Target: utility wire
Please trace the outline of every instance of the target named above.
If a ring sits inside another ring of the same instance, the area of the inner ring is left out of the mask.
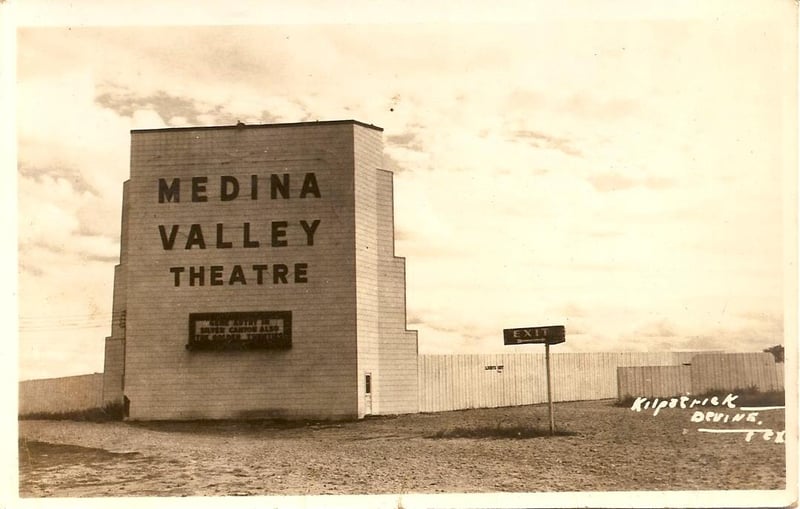
[[[90,315],[72,315],[50,316],[34,317],[36,316],[25,316],[19,318],[19,330],[29,332],[41,332],[54,331],[68,329],[84,329],[108,327],[116,322],[124,322],[126,318],[126,311],[119,311],[108,313],[94,313]]]

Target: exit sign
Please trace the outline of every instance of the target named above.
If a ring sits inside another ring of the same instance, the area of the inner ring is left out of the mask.
[[[560,325],[554,326],[532,327],[508,329],[503,329],[504,339],[504,345],[533,344],[556,344],[565,342],[565,326]]]

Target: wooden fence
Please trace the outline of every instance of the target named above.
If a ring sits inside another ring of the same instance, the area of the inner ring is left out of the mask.
[[[784,390],[784,363],[774,363],[774,357],[769,353],[714,353],[694,355],[689,366],[656,366],[622,367],[617,368],[618,384],[618,393],[620,398],[631,397],[666,397],[689,394],[701,394],[716,391],[731,391],[754,388],[760,391]]]
[[[761,391],[768,391],[783,390],[783,363],[776,364],[773,355],[765,352],[759,353],[739,353],[698,355],[692,361],[692,391],[697,394],[717,390],[729,390],[755,388]]]
[[[547,402],[545,358],[544,353],[531,354],[419,355],[419,411],[431,412],[473,408],[486,408],[540,403]],[[624,366],[661,365],[666,366],[688,364],[697,352],[678,352],[626,353],[552,353],[551,358],[554,401],[573,401],[618,398],[617,367]]]
[[[568,401],[610,399],[626,395],[654,397],[719,390],[743,389],[754,386],[762,390],[783,389],[783,364],[775,364],[770,353],[728,354],[689,352],[658,352],[654,353],[552,353],[551,358],[554,401]],[[547,401],[545,353],[524,354],[420,355],[418,366],[419,388],[419,411],[432,412],[474,408],[487,408],[542,403]],[[104,406],[103,374],[96,374],[50,379],[24,381],[19,383],[19,414],[77,411]],[[118,392],[116,377],[113,390],[106,389],[105,399]]]
[[[103,373],[56,378],[23,381],[19,383],[19,405],[18,414],[22,416],[34,413],[55,413],[86,410],[103,406]]]

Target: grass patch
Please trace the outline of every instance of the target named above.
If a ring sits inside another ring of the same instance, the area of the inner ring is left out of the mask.
[[[95,408],[77,411],[57,412],[36,412],[25,414],[19,416],[19,420],[67,420],[89,422],[99,422],[122,421],[124,416],[124,407],[122,403],[110,403],[101,408]]]
[[[731,391],[731,393],[740,397],[734,403],[738,406],[785,406],[785,391],[766,391],[762,392],[755,388],[749,388]]]
[[[556,436],[574,436],[578,433],[567,430],[555,428],[553,435],[551,435],[549,428],[535,427],[518,425],[516,426],[489,426],[469,428],[470,427],[458,427],[446,430],[442,430],[430,435],[426,435],[425,438],[436,439],[470,438],[485,439],[525,439]]]
[[[745,389],[723,390],[713,390],[700,394],[689,394],[685,396],[689,398],[689,404],[694,399],[702,400],[706,398],[710,398],[715,396],[721,401],[726,395],[731,394],[738,396],[734,403],[737,407],[746,406],[785,406],[785,391],[761,391],[755,387],[750,387]],[[631,407],[637,397],[628,395],[616,401],[614,405],[620,407]],[[671,397],[659,397],[660,400],[669,400]],[[684,395],[672,396],[678,399]],[[654,400],[654,396],[647,399]]]

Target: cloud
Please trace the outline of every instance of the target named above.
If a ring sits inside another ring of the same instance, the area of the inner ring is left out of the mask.
[[[556,150],[570,156],[574,156],[579,157],[583,155],[580,150],[574,148],[572,141],[568,139],[545,134],[541,132],[530,130],[517,130],[512,132],[512,138],[518,140],[523,140],[531,146],[537,148]]]
[[[783,343],[783,321],[761,324],[756,327],[744,321],[731,320],[720,325],[712,325],[704,321],[694,322],[686,320],[681,324],[673,319],[661,318],[656,320],[646,321],[636,324],[627,331],[623,331],[616,343],[622,347],[636,349],[636,345],[643,345],[648,350],[664,349],[677,351],[681,350],[745,352],[760,351],[773,345]]]
[[[407,241],[412,240],[412,233],[401,229],[395,229],[394,235],[394,239],[397,241]]]
[[[671,179],[658,177],[649,176],[644,178],[638,178],[626,175],[616,172],[606,172],[602,173],[593,173],[586,178],[596,190],[602,192],[611,192],[622,191],[634,188],[642,188],[652,190],[664,190],[675,186],[675,181]]]
[[[412,132],[407,132],[397,135],[390,135],[385,138],[388,145],[395,144],[404,147],[410,150],[422,151],[423,146],[416,133]]]
[[[774,345],[784,343],[782,328],[755,329],[748,327],[734,329],[730,328],[719,328],[711,331],[682,338],[678,343],[680,347],[688,350],[701,349],[721,350],[734,352],[761,351]]]
[[[383,162],[383,169],[393,172],[395,174],[400,173],[411,170],[406,164],[402,163],[396,159],[391,155],[393,149],[389,146],[384,147]]]
[[[114,228],[115,233],[108,235],[101,233],[93,224],[97,221],[107,221],[107,218],[96,218],[97,210],[90,210],[96,202],[96,197],[89,191],[76,189],[68,179],[47,175],[29,177],[24,175],[19,178],[20,195],[25,198],[20,200],[20,208],[18,217],[19,247],[19,256],[22,269],[42,273],[51,273],[54,268],[46,266],[37,266],[37,251],[44,250],[64,255],[64,260],[60,265],[74,261],[78,263],[84,259],[108,261],[117,261],[119,256],[118,227]],[[92,216],[93,221],[86,220],[86,215]]]
[[[408,324],[409,329],[417,330],[419,339],[419,350],[421,354],[450,353],[474,353],[485,351],[487,347],[492,348],[492,343],[499,343],[502,348],[502,339],[501,332],[481,330],[474,332],[469,328],[469,324],[449,322],[447,319],[432,313],[421,315],[415,313],[409,315]]]
[[[556,310],[566,315],[564,316],[579,318],[587,316],[588,310],[584,307],[573,302],[570,302],[560,307]]]
[[[633,179],[618,173],[602,173],[590,175],[587,179],[596,190],[603,192],[616,191],[628,189],[635,187],[636,183]]]
[[[778,327],[756,329],[746,326],[738,327],[734,325],[709,329],[699,326],[687,324],[681,328],[666,318],[648,321],[641,321],[632,317],[630,310],[588,309],[581,315],[563,316],[576,306],[571,303],[561,306],[562,312],[530,314],[528,318],[516,319],[494,320],[493,325],[488,325],[477,320],[461,319],[456,326],[447,318],[448,312],[444,308],[437,314],[420,315],[416,312],[409,315],[409,327],[419,330],[420,353],[443,353],[447,352],[472,353],[484,352],[507,353],[502,343],[500,332],[502,328],[533,325],[565,324],[567,329],[567,342],[559,348],[565,352],[638,351],[719,351],[742,352],[760,351],[773,345],[782,343],[782,329]],[[630,325],[620,327],[617,317],[608,318],[610,313],[629,317]]]
[[[645,324],[636,329],[635,334],[650,338],[672,338],[677,336],[674,326],[665,319],[659,320]]]
[[[642,186],[648,189],[657,190],[661,190],[670,188],[675,186],[676,182],[672,179],[652,176],[648,176],[640,182]]]
[[[783,314],[772,313],[764,311],[747,311],[749,312],[739,313],[736,315],[748,321],[759,323],[772,324],[773,327],[783,323]]]
[[[208,111],[200,111],[194,101],[169,94],[163,91],[159,91],[151,95],[141,96],[119,85],[108,84],[98,86],[95,102],[102,107],[114,110],[119,116],[132,118],[135,112],[139,110],[146,110],[155,111],[160,117],[169,119],[175,117],[181,117],[192,123],[197,123],[197,115]]]
[[[112,111],[98,106],[94,101],[95,91],[91,77],[77,72],[71,72],[50,80],[42,78],[24,81],[18,88],[18,156],[23,172],[33,174],[50,174],[68,179],[78,188],[90,190],[91,194],[102,197],[118,195],[121,183],[127,176],[128,170],[130,121],[121,117]],[[98,212],[102,215],[110,210],[119,210],[119,205],[111,202]]]
[[[638,111],[638,105],[634,100],[619,98],[610,98],[602,99],[594,95],[587,93],[582,92],[573,94],[561,103],[561,107],[565,110],[576,115],[609,121],[614,121],[633,114]]]

